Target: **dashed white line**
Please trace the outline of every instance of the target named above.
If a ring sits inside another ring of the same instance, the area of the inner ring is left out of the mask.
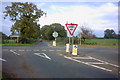
[[[8,62],[4,59],[0,58],[1,61]]]
[[[48,51],[46,50],[41,50],[44,51]]]
[[[32,50],[35,51],[40,51],[38,50]]]
[[[86,62],[84,62],[74,59],[70,57],[64,56],[64,57],[73,61],[74,61],[88,65],[94,67],[107,71],[111,72],[112,70],[105,68],[94,65],[90,64]]]
[[[20,51],[25,51],[23,50],[17,50]]]
[[[16,51],[16,49],[11,49],[14,51]]]
[[[55,50],[58,51],[63,51],[61,50]]]
[[[11,52],[17,55],[21,55],[17,53],[12,50],[10,50]]]
[[[30,50],[25,50],[28,51],[32,51]]]
[[[48,50],[51,51],[56,51],[54,50]]]

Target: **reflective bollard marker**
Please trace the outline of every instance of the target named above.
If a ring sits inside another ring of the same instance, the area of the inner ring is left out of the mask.
[[[72,51],[72,55],[77,55],[77,51],[78,47],[77,45],[73,45]]]
[[[56,46],[56,41],[53,41],[53,46]]]

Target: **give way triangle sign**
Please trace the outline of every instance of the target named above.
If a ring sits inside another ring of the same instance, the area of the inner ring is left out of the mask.
[[[68,32],[69,30],[70,35],[73,35],[78,25],[79,24],[65,24],[67,28]]]

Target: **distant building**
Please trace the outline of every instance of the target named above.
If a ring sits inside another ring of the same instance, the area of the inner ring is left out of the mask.
[[[13,39],[17,39],[17,43],[19,42],[19,38],[21,36],[19,35],[15,34],[17,35],[10,35],[10,38]]]

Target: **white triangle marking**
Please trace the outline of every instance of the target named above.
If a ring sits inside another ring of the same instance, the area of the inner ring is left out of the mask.
[[[0,58],[1,61],[8,62],[4,59]]]
[[[36,55],[47,59],[51,60],[50,56],[49,58],[45,53],[33,53]]]

